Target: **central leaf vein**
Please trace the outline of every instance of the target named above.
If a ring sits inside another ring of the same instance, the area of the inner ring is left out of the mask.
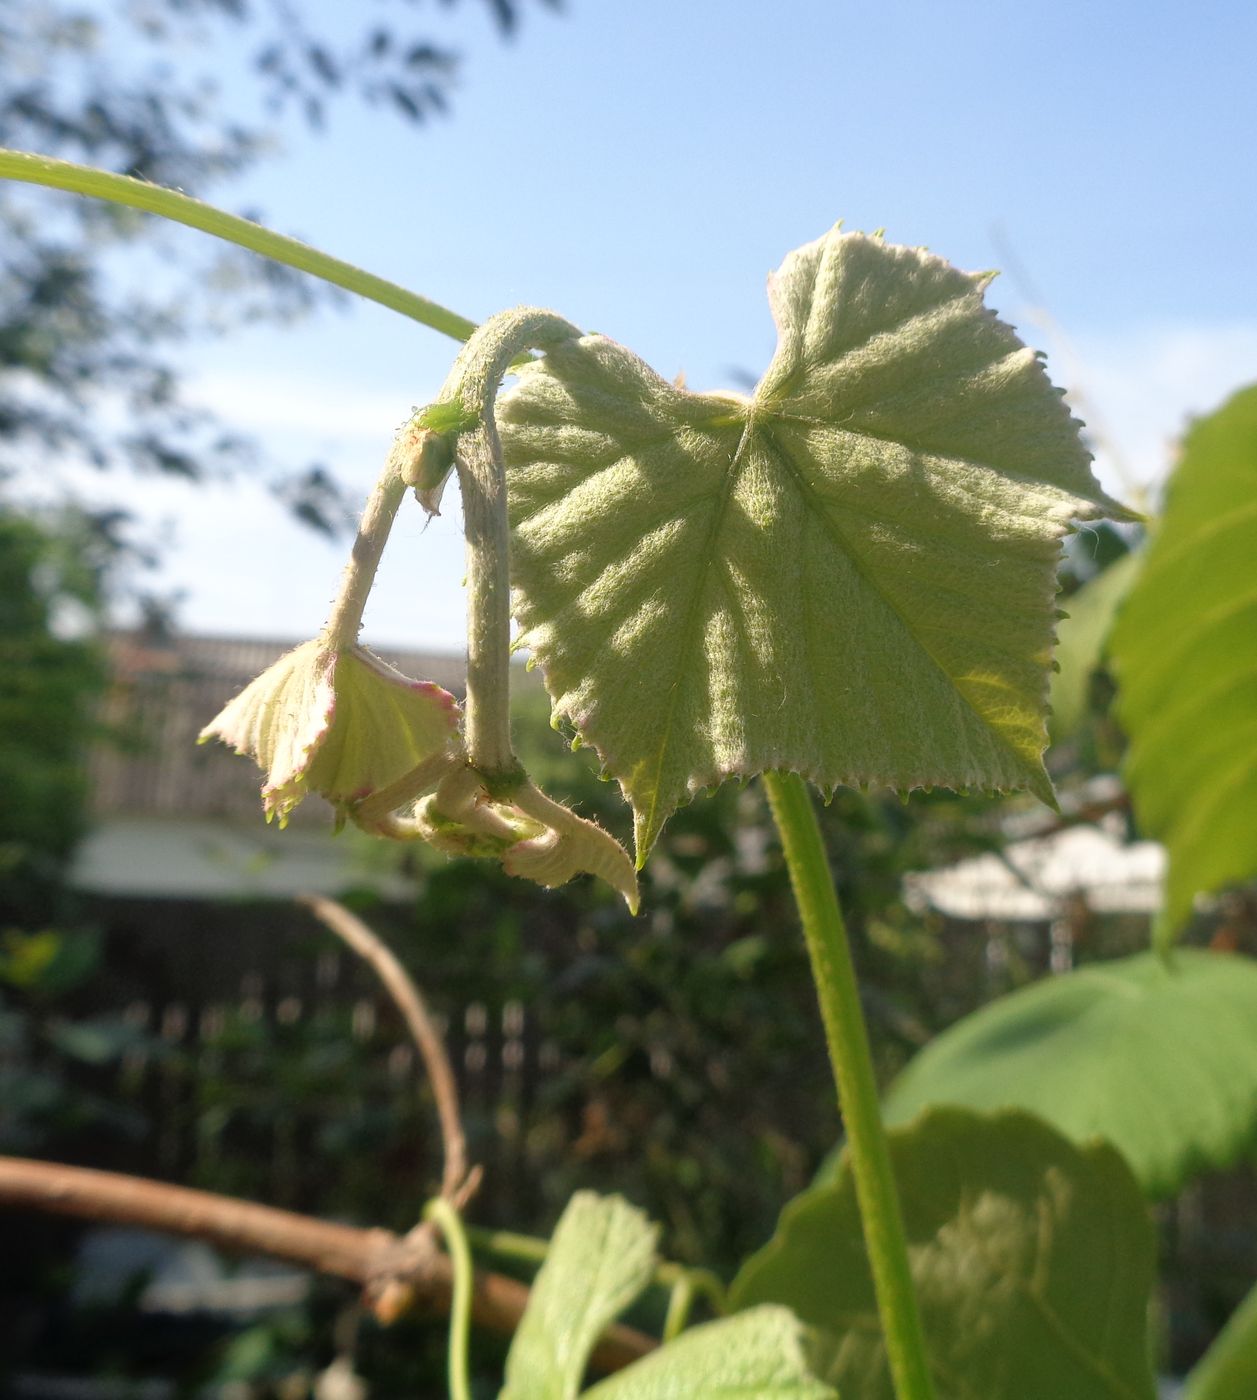
[[[643,823],[644,830],[653,838],[659,819],[662,778],[677,706],[684,677],[686,660],[696,655],[697,630],[702,614],[702,602],[711,568],[716,558],[716,548],[736,481],[752,431],[753,419],[748,417],[730,460],[709,531],[701,552],[697,581],[682,624],[677,673],[671,684],[660,742],[654,769],[650,801]],[[650,843],[639,841],[639,858]]]
[[[864,584],[891,612],[920,652],[943,677],[952,690],[978,722],[1014,760],[1018,768],[1025,770],[1025,758],[1005,735],[991,725],[960,687],[947,668],[920,636],[917,628],[906,613],[880,584],[841,530],[814,490],[804,479],[789,455],[783,451],[768,427],[760,425],[761,439],[779,465],[784,476],[791,481],[811,513],[832,543],[843,555]]]

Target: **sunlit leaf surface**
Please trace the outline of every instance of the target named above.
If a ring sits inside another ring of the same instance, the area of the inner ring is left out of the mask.
[[[1154,953],[1107,962],[1048,979],[1002,998],[966,1018],[930,1043],[892,1086],[884,1108],[890,1124],[905,1123],[928,1105],[951,1103],[982,1110],[1018,1107],[1032,1111],[1079,1143],[1101,1136],[1122,1152],[1147,1194],[1172,1196],[1198,1171],[1228,1167],[1257,1142],[1257,961],[1235,955],[1183,949],[1168,966]]]
[[[513,510],[516,611],[526,644],[541,663],[557,712],[597,749],[635,808],[639,862],[678,803],[727,777],[777,768],[797,770],[826,790],[843,783],[1031,790],[1052,799],[1042,760],[1059,543],[1071,520],[1119,511],[1096,484],[1072,417],[1032,352],[982,304],[986,276],[965,274],[926,252],[836,230],[791,254],[769,284],[779,347],[754,396],[689,393],[665,381],[624,348],[598,335],[567,343],[524,371],[499,411]]]
[[[1119,685],[1118,714],[1131,740],[1125,774],[1143,830],[1164,842],[1171,856],[1161,937],[1173,936],[1189,914],[1195,894],[1257,875],[1257,389],[1255,385],[1234,396],[1223,408],[1193,425],[1171,480],[1163,519],[1115,626],[1109,648]]]

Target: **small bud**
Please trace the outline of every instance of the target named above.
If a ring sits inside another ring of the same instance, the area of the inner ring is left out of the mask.
[[[399,470],[404,483],[414,488],[416,498],[430,516],[439,514],[439,506],[444,487],[454,464],[453,437],[424,426],[416,426],[413,422],[406,428],[404,440],[399,444]]]

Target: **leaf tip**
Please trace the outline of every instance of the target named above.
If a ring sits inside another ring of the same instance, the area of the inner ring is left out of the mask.
[[[1028,776],[1027,789],[1037,797],[1052,811],[1059,814],[1061,810],[1058,798],[1054,786],[1045,766],[1040,759]]]

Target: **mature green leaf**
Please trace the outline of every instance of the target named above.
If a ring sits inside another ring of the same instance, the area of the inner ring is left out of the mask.
[[[808,1356],[805,1330],[787,1308],[764,1306],[683,1332],[676,1340],[585,1392],[585,1400],[717,1400],[837,1400],[836,1391],[816,1378],[813,1359]]]
[[[1195,894],[1257,875],[1257,386],[1252,386],[1191,428],[1169,487],[1163,520],[1115,627],[1110,649],[1120,689],[1118,714],[1131,739],[1125,774],[1143,827],[1167,845],[1171,861],[1159,938],[1172,938],[1189,913]]]
[[[1074,422],[1035,356],[981,302],[988,276],[964,274],[926,252],[836,230],[791,254],[769,284],[779,347],[754,396],[689,393],[666,382],[628,351],[599,335],[565,343],[525,370],[498,412],[513,504],[516,615],[561,716],[595,747],[635,808],[639,864],[671,811],[695,792],[733,775],[795,769],[828,791],[838,783],[1032,789],[1052,801],[1041,759],[1059,544],[1072,518],[1120,512],[1095,483]]]
[[[1251,1400],[1257,1393],[1257,1287],[1243,1301],[1204,1356],[1189,1374],[1183,1400]]]
[[[1169,967],[1154,953],[1112,961],[1048,979],[1005,997],[967,1017],[928,1045],[893,1085],[884,1106],[888,1122],[903,1124],[928,1105],[950,1103],[982,1110],[1022,1108],[1037,1114],[1078,1143],[1101,1136],[1122,1152],[1146,1193],[1157,1197],[1175,1194],[1196,1171],[1229,1166],[1257,1141],[1257,961],[1233,955],[1181,949]]]
[[[1068,615],[1059,625],[1056,658],[1058,669],[1052,679],[1050,691],[1051,731],[1053,739],[1058,742],[1078,729],[1087,715],[1092,676],[1101,665],[1107,650],[1107,642],[1118,609],[1136,579],[1142,555],[1128,552],[1087,583],[1064,602]]]
[[[929,1354],[939,1400],[1152,1400],[1153,1384],[1146,1353],[1146,1312],[1153,1273],[1154,1238],[1144,1202],[1120,1155],[1101,1143],[1081,1150],[1029,1114],[986,1116],[944,1108],[891,1135],[891,1147]],[[836,1182],[807,1191],[786,1206],[775,1238],[747,1263],[732,1289],[734,1307],[770,1302],[786,1304],[807,1322],[839,1338],[831,1378],[845,1394],[865,1400],[894,1400],[850,1171],[844,1164]]]
[[[561,1217],[508,1354],[505,1386],[500,1400],[574,1400],[579,1391],[589,1354],[600,1332],[645,1289],[654,1268],[657,1230],[644,1215],[621,1199],[582,1192],[574,1195]]]

